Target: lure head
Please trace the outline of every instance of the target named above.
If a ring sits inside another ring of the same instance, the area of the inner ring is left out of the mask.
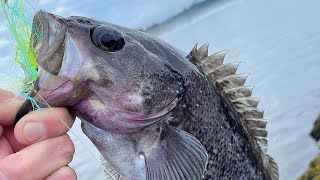
[[[39,101],[45,100],[50,106],[67,106],[81,118],[104,130],[124,133],[137,131],[155,122],[174,108],[184,93],[184,82],[183,78],[190,70],[190,66],[176,50],[154,37],[138,31],[83,17],[77,17],[63,18],[40,10],[35,16],[34,25],[41,31],[42,40],[37,36],[33,35],[33,46],[38,54],[37,58],[39,74],[36,84],[37,94],[34,98]]]

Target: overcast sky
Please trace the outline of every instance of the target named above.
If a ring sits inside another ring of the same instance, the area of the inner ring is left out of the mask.
[[[160,23],[192,6],[194,4],[205,0],[164,0],[160,1],[156,0],[124,0],[120,1],[112,0],[83,0],[79,1],[73,0],[27,0],[27,10],[30,15],[30,19],[32,19],[33,14],[40,9],[63,16],[85,16],[133,28],[139,29],[143,29],[154,24]],[[0,12],[0,78],[3,80],[0,83],[0,87],[3,87],[3,84],[8,85],[8,79],[6,79],[8,75],[13,76],[17,73],[20,68],[13,62],[14,54],[14,49],[13,42],[7,29],[4,24],[3,18]]]

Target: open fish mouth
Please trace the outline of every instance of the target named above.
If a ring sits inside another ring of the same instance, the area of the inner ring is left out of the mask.
[[[64,41],[66,29],[66,22],[63,18],[46,12],[41,10],[35,14],[33,21],[31,37],[33,49],[37,52],[37,59],[38,65],[51,74],[56,75],[59,73],[61,66],[63,58],[64,52]]]
[[[38,85],[40,76],[45,76],[49,74],[56,75],[59,73],[62,64],[64,52],[64,41],[66,29],[64,24],[66,23],[64,19],[52,14],[46,12],[41,10],[36,13],[33,19],[32,29],[30,38],[32,43],[30,48],[34,49],[36,53],[36,60],[38,64],[38,70],[39,74],[37,79],[34,83],[34,89],[28,94],[31,98],[35,97],[37,92],[39,89]],[[33,106],[31,101],[27,99],[23,104],[16,116],[16,122],[25,115],[29,112],[33,110]],[[39,69],[43,69],[40,73]]]
[[[42,51],[47,50],[49,49],[48,44],[51,48],[55,49],[53,48],[58,45],[54,43],[57,42],[61,42],[61,40],[65,37],[60,35],[65,34],[65,24],[67,23],[64,19],[64,18],[46,12],[42,10],[39,10],[34,16],[33,20],[31,36],[32,44],[33,48],[38,52],[38,55],[41,55]],[[51,46],[56,45],[53,47]]]

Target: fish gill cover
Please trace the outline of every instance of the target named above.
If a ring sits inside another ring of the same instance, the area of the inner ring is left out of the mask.
[[[36,52],[32,45],[31,31],[33,30],[35,32],[34,35],[38,36],[38,39],[42,40],[42,36],[40,32],[37,28],[32,25],[32,17],[28,15],[26,9],[25,0],[17,0],[11,1],[5,0],[1,0],[1,4],[2,14],[4,18],[5,23],[14,41],[13,47],[15,48],[15,56],[14,61],[20,65],[24,72],[24,78],[18,78],[18,81],[22,81],[23,85],[19,92],[26,92],[30,91],[33,87],[33,83],[36,79],[38,74],[37,71]]]

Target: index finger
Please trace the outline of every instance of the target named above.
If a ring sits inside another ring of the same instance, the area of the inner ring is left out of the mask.
[[[23,102],[23,101],[19,96],[12,93],[12,92],[0,89],[0,125],[6,126],[10,126],[14,124],[15,118],[15,117]]]

